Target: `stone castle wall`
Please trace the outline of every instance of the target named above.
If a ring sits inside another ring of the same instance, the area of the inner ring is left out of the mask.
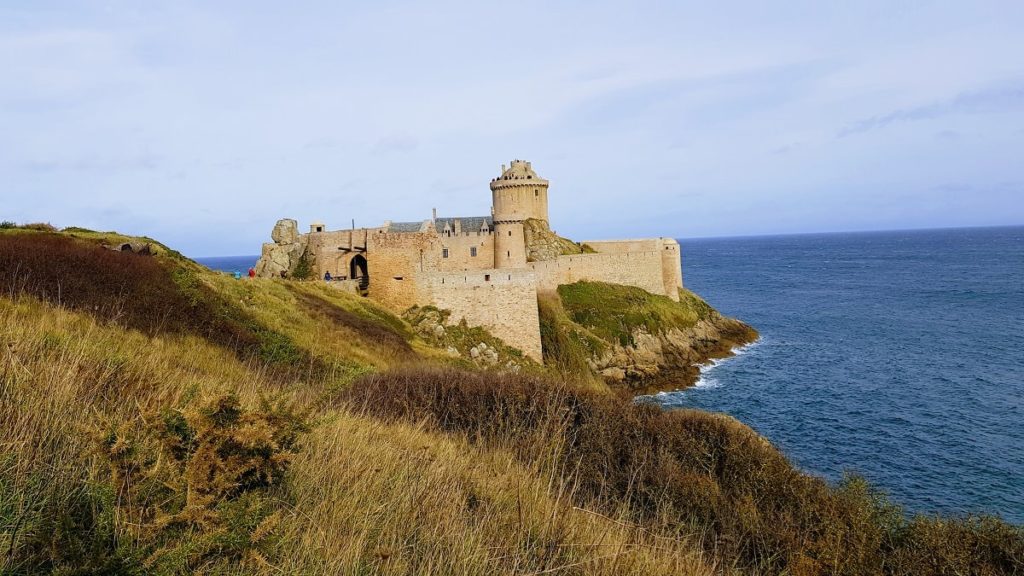
[[[649,291],[667,296],[678,301],[678,290],[683,287],[681,268],[681,250],[677,241],[670,238],[651,238],[648,239],[610,240],[588,241],[582,242],[600,254],[607,254],[642,253],[654,251],[660,253],[661,267],[662,289],[658,291]]]
[[[358,228],[360,229],[317,232],[312,232],[305,235],[309,247],[307,253],[313,257],[314,264],[313,271],[315,277],[322,278],[327,271],[335,278],[348,278],[351,274],[351,261],[357,255],[362,253],[365,258],[367,254],[357,249],[366,247],[367,238],[378,231],[378,228]],[[348,249],[341,251],[340,246]]]
[[[511,346],[519,349],[532,359],[542,363],[542,356],[537,298],[537,280],[532,270],[489,269],[458,272],[426,272],[418,275],[416,281],[419,304],[431,304],[439,308],[452,311],[449,322],[457,323],[464,319],[471,326],[482,326]]]
[[[443,235],[439,237],[440,241],[441,257],[438,261],[437,270],[443,272],[489,269],[495,267],[494,238],[493,232],[464,232],[458,235],[453,234],[449,236]],[[443,252],[446,248],[448,252],[448,258],[443,258]],[[476,254],[472,255],[474,247]]]
[[[655,250],[633,252],[603,253],[560,256],[555,260],[536,262],[529,264],[537,274],[538,290],[555,290],[559,285],[574,283],[581,280],[602,282],[633,286],[678,300],[678,291],[666,289],[663,257],[661,251]]]
[[[397,234],[380,232],[370,236],[367,258],[370,277],[369,296],[399,311],[403,311],[414,305],[421,303],[418,297],[415,276],[426,270],[436,270],[441,256],[441,248],[438,236],[434,234],[419,233]]]

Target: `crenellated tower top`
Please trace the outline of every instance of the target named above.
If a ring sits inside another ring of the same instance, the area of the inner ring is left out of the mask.
[[[548,190],[549,182],[537,175],[529,161],[513,160],[508,169],[502,164],[500,176],[489,182],[492,194],[494,217],[496,221],[505,221],[520,222],[530,218],[548,221]]]

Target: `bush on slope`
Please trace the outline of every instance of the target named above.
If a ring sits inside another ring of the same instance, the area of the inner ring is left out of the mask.
[[[426,421],[434,428],[514,451],[523,462],[543,462],[572,492],[581,506],[613,506],[626,502],[636,512],[633,520],[668,538],[700,533],[706,552],[740,569],[773,574],[1007,574],[1024,569],[1024,531],[992,518],[943,519],[919,517],[907,522],[897,508],[856,478],[835,487],[796,470],[771,444],[731,418],[693,410],[663,411],[656,407],[558,385],[536,378],[421,369],[372,374],[354,383],[342,397],[365,412],[387,420]]]

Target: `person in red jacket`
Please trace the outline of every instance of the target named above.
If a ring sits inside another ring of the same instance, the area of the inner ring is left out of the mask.
[[[249,278],[255,278],[256,274],[256,272],[254,268],[250,267],[249,271],[248,269],[248,274]]]

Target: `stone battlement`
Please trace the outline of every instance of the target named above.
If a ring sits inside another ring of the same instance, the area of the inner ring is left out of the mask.
[[[408,222],[387,221],[379,227],[329,231],[321,221],[311,223],[308,234],[299,234],[296,220],[280,220],[273,230],[273,243],[265,244],[256,270],[260,276],[291,275],[308,268],[314,278],[322,278],[329,272],[336,286],[358,291],[400,312],[416,305],[432,305],[452,311],[449,320],[489,328],[495,335],[540,362],[542,356],[536,292],[583,280],[628,285],[677,299],[682,283],[679,244],[669,238],[588,241],[584,244],[594,252],[558,256],[548,260],[528,262],[524,222],[542,221],[547,230],[549,182],[537,175],[530,162],[515,160],[490,182],[492,208],[490,216],[438,217],[436,210],[430,219]]]

